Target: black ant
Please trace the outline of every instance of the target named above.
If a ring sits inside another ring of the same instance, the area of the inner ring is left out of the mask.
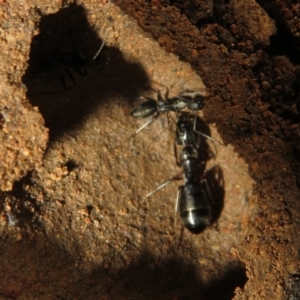
[[[93,57],[87,57],[75,52],[67,51],[63,53],[59,53],[55,59],[44,59],[42,64],[44,68],[36,74],[46,75],[51,76],[53,73],[54,77],[59,76],[65,90],[67,90],[75,86],[76,82],[74,77],[71,71],[74,71],[81,76],[86,76],[88,68],[93,66],[100,65],[100,67],[96,74],[92,78],[96,78],[100,71],[105,67],[106,63],[106,58],[104,61],[100,54],[105,44],[104,40]],[[72,83],[71,87],[67,85],[65,74],[68,76]]]
[[[211,199],[207,182],[204,171],[205,165],[202,157],[201,157],[199,148],[201,145],[201,141],[197,132],[195,129],[193,119],[191,115],[186,115],[182,114],[178,119],[176,129],[176,142],[180,145],[184,145],[180,153],[179,162],[176,163],[183,168],[185,180],[185,184],[178,189],[177,203],[176,207],[178,207],[178,201],[179,203],[179,207],[180,215],[186,228],[194,233],[198,233],[204,230],[208,226],[210,225],[212,217],[211,206]]]
[[[205,174],[205,161],[201,156],[200,148],[201,142],[198,131],[196,131],[195,126],[194,115],[187,113],[181,113],[176,124],[176,132],[174,146],[177,165],[183,168],[185,183],[177,189],[178,191],[175,211],[177,212],[179,204],[180,215],[185,227],[193,233],[198,233],[202,231],[211,224],[212,216],[212,209],[211,209],[213,197],[211,195]],[[164,183],[146,196],[147,198],[171,182],[180,178],[175,176]],[[175,142],[179,145],[183,145],[178,160]]]
[[[154,116],[152,118],[136,131],[133,135],[137,134],[147,126],[160,115],[160,113],[173,111],[174,112],[178,112],[187,107],[191,111],[195,111],[202,110],[204,106],[204,97],[198,92],[190,92],[173,97],[168,99],[168,91],[164,99],[158,90],[157,96],[157,100],[147,97],[143,97],[147,100],[131,111],[131,116],[135,118],[145,118],[150,116]]]

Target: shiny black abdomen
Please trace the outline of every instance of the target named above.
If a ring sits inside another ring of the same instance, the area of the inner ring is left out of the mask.
[[[157,112],[157,101],[153,99],[147,99],[149,100],[141,104],[137,107],[132,110],[131,112],[131,116],[135,118],[145,118],[150,116]]]
[[[211,205],[209,195],[208,195],[206,186],[204,182],[192,183],[187,182],[182,189],[179,201],[180,214],[185,227],[189,230],[194,233],[198,233],[202,231],[211,224]]]

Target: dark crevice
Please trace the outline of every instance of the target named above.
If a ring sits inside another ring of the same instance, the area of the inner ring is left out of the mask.
[[[26,191],[26,187],[33,184],[32,180],[33,176],[33,172],[28,172],[24,177],[19,180],[14,182],[13,188],[11,194],[11,199],[10,203],[13,209],[15,215],[18,220],[18,226],[25,228],[28,226],[32,229],[40,225],[38,221],[38,216],[40,215],[41,211],[40,207],[41,203],[34,198],[31,194]]]
[[[67,168],[68,173],[72,172],[74,170],[80,166],[75,162],[76,161],[70,159],[70,160],[67,161],[64,166]]]
[[[275,2],[271,2],[263,0],[257,0],[256,2],[264,9],[271,19],[275,20],[276,30],[277,28],[276,34],[270,37],[270,45],[268,49],[271,56],[284,55],[288,57],[293,64],[300,64],[300,39],[292,35],[292,34],[287,26],[285,14],[284,12],[289,4],[284,2],[280,3]],[[287,9],[291,10],[292,6]],[[284,3],[285,7],[281,5]]]
[[[99,106],[103,105],[110,95],[125,95],[128,102],[134,100],[148,84],[148,77],[140,65],[125,61],[119,49],[105,47],[96,55],[103,45],[103,41],[92,26],[88,22],[85,9],[73,2],[68,6],[60,9],[56,14],[42,15],[39,24],[39,34],[33,38],[30,51],[29,65],[22,79],[23,83],[27,86],[27,96],[32,105],[38,107],[45,120],[45,124],[50,130],[50,140],[52,141],[58,138],[64,133],[81,126],[86,118]]]
[[[290,60],[293,64],[300,64],[300,47],[297,48],[295,44],[295,39],[290,32],[284,25],[279,23],[280,22],[276,22],[277,29],[277,33],[270,38],[270,41],[269,52],[271,56],[280,55],[286,55]]]

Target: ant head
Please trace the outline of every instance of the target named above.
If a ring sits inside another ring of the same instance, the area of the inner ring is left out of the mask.
[[[187,102],[187,106],[190,110],[194,111],[201,110],[204,108],[204,99],[203,97],[198,95],[199,96],[197,96],[191,101]]]

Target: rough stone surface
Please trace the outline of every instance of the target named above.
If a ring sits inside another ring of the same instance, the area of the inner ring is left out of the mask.
[[[1,66],[1,94],[1,135],[13,137],[9,148],[7,140],[1,146],[4,179],[1,183],[1,267],[0,298],[6,299],[297,299],[299,292],[299,205],[298,201],[299,167],[299,74],[297,17],[298,5],[289,7],[281,2],[257,4],[251,1],[230,2],[214,1],[99,1],[93,0],[69,4],[65,2],[19,2],[2,3],[1,30],[4,45],[3,60],[7,62]],[[226,147],[207,140],[202,143],[206,152],[216,154],[207,156],[206,173],[211,182],[214,212],[213,224],[198,236],[182,230],[181,218],[175,215],[174,208],[178,187],[183,181],[175,181],[145,200],[145,196],[166,180],[181,173],[181,169],[176,166],[173,147],[176,115],[161,115],[139,134],[129,137],[146,121],[130,118],[130,110],[143,101],[140,96],[156,97],[157,89],[172,96],[187,90],[200,91],[206,98],[204,112],[199,115],[202,129]],[[105,47],[97,59],[92,61],[104,39]],[[289,37],[284,48],[280,42],[282,36]],[[42,158],[49,130],[48,146]]]
[[[28,57],[30,41],[35,29],[34,22],[29,12],[24,10],[22,6],[12,2],[12,3],[1,3],[1,23],[0,28],[1,58],[0,81],[0,185],[0,189],[4,191],[10,191],[15,181],[20,179],[42,162],[42,158],[46,145],[48,137],[47,130],[44,126],[43,120],[37,109],[31,106],[26,98],[24,85],[21,82],[21,77],[26,67],[27,55]]]

